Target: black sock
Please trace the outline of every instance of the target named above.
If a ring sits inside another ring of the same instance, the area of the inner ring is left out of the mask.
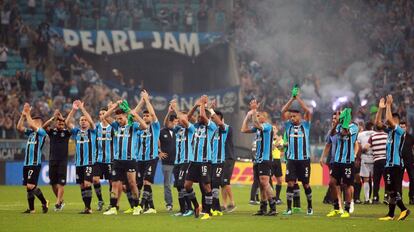
[[[306,198],[307,196],[308,209],[312,208],[312,191],[311,187],[303,189],[305,190]]]
[[[261,201],[260,204],[260,210],[263,212],[267,212],[267,201]]]
[[[389,203],[388,207],[389,205],[389,211],[387,215],[391,217],[394,217],[395,207],[396,209],[396,204],[392,203]]]
[[[135,204],[134,199],[133,199],[131,190],[128,189],[126,192],[126,194],[128,199],[129,205],[130,203],[130,208],[133,208]]]
[[[149,208],[155,209],[154,203],[153,200],[153,196],[152,189],[151,185],[147,185],[149,186],[148,192],[149,192],[148,200],[148,204]]]
[[[302,207],[301,206],[300,201],[300,192],[299,185],[297,184],[295,184],[293,188],[293,207],[298,208]]]
[[[97,197],[99,201],[103,201],[101,189],[101,185],[99,182],[98,184],[94,184],[94,189]]]
[[[359,200],[360,198],[360,194],[362,185],[359,181],[359,183],[354,183],[354,200]]]
[[[277,210],[276,209],[276,202],[275,198],[272,198],[268,200],[270,209],[273,211]]]
[[[35,196],[41,201],[42,205],[45,205],[47,203],[46,200],[43,195],[42,191],[37,187],[35,187],[32,191]]]
[[[33,190],[31,190],[27,189],[27,195],[28,205],[30,210],[34,210],[34,206],[35,196],[33,192]]]
[[[144,185],[144,189],[142,194],[141,205],[142,208],[146,208],[147,206],[147,204],[149,200],[150,190],[150,186],[148,185]]]
[[[335,199],[333,202],[334,211],[335,210],[339,210],[340,208],[339,207],[339,203],[338,199]]]
[[[397,193],[396,200],[396,205],[399,207],[401,211],[403,211],[407,209],[404,204],[402,200],[402,198],[400,194],[401,193]]]
[[[211,215],[211,210],[213,198],[211,190],[210,192],[206,192],[205,195],[205,202],[206,208],[205,212]]]
[[[294,193],[293,192],[293,187],[289,187],[288,185],[286,192],[287,204],[287,209],[290,210],[292,209],[292,202]]]
[[[275,190],[276,188],[276,197],[275,195],[276,200],[280,200],[280,194],[282,187],[282,185],[278,185],[280,184],[276,185]]]
[[[212,192],[213,200],[212,209],[214,210],[221,211],[219,196],[220,195],[219,188],[217,187],[213,187]]]
[[[345,207],[344,207],[346,212],[348,212],[349,214],[350,209],[350,205],[351,203],[347,201],[346,203],[345,201]]]
[[[202,198],[201,200],[202,208],[202,212],[207,213],[209,213],[205,210],[207,209],[205,195],[206,193],[203,186],[201,185],[203,184],[199,184],[199,186]]]
[[[90,209],[91,209],[92,192],[92,187],[90,186],[85,188],[84,189],[83,195],[83,199],[85,206],[85,208]]]
[[[113,197],[110,198],[110,203],[111,207],[117,207],[117,198]]]
[[[184,213],[186,209],[185,194],[185,190],[180,187],[177,187],[178,195],[178,199],[180,208],[180,212],[183,213]]]
[[[187,190],[186,191],[187,194],[185,195],[189,198],[188,199],[193,205],[195,209],[199,207],[199,204],[196,198],[195,192],[194,191],[192,187],[191,189]]]

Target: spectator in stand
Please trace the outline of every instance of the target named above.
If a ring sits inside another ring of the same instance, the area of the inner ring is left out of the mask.
[[[1,28],[0,32],[1,41],[7,44],[9,43],[9,39],[10,21],[10,17],[11,13],[10,6],[9,4],[5,4],[3,8],[0,13],[1,15]]]
[[[30,13],[33,17],[35,15],[36,11],[36,0],[27,0],[27,4],[29,15]]]
[[[19,41],[18,46],[20,50],[20,56],[23,62],[24,62],[28,65],[30,62],[29,49],[30,43],[30,39],[27,27],[23,27],[20,33],[19,32],[18,41]]]
[[[207,32],[208,18],[208,12],[207,8],[205,4],[202,4],[197,14],[198,24],[198,32]]]
[[[46,65],[44,63],[40,63],[36,65],[35,74],[36,85],[38,90],[39,91],[43,91],[45,80],[45,75]]]
[[[9,50],[8,49],[4,43],[0,43],[0,70],[7,69],[7,65],[8,57]]]
[[[186,32],[190,32],[193,31],[194,18],[193,11],[191,7],[192,6],[186,6],[185,9],[184,14],[185,26],[185,30]]]
[[[178,7],[175,5],[173,8],[171,13],[170,16],[171,27],[172,31],[178,31],[180,22],[180,15]]]

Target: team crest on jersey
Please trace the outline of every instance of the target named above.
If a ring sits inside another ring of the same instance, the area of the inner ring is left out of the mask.
[[[168,138],[168,134],[167,136],[166,134],[162,137],[167,138]]]
[[[57,135],[57,131],[55,131],[54,130],[53,135]]]
[[[195,137],[202,138],[206,138],[206,127],[204,126],[200,126],[202,127],[197,128],[195,135]]]
[[[65,133],[63,132],[61,132],[60,135],[61,137],[65,137]]]
[[[145,130],[144,129],[142,136],[141,137],[143,138],[147,138],[152,136],[152,134],[149,129],[149,128]]]

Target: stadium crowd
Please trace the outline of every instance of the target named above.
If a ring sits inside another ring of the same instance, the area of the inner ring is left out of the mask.
[[[382,63],[373,74],[367,103],[363,107],[359,107],[357,116],[359,121],[366,121],[373,118],[377,109],[375,99],[387,93],[391,93],[396,97],[395,106],[399,113],[409,122],[410,126],[414,125],[413,90],[414,80],[413,75],[414,67],[413,63],[414,55],[413,51],[414,39],[414,5],[412,1],[371,0],[362,2],[364,7],[352,7],[357,1],[315,1],[309,2],[308,11],[314,13],[308,15],[298,30],[313,34],[331,33],[335,30],[334,25],[324,23],[318,24],[317,16],[322,18],[327,15],[338,15],[343,24],[352,26],[354,33],[362,38],[369,38],[370,47],[367,57],[358,57],[358,54],[344,53],[345,63],[330,67],[329,74],[340,79],[344,75],[346,68],[358,59],[362,60],[377,57],[381,59]],[[283,59],[269,61],[265,60],[258,60],[259,56],[253,49],[255,41],[249,41],[249,34],[269,30],[270,24],[263,24],[263,19],[255,2],[241,0],[236,2],[233,14],[234,28],[233,32],[235,47],[238,52],[240,80],[245,104],[249,102],[252,97],[259,99],[264,103],[265,107],[272,115],[273,120],[279,120],[281,115],[279,110],[286,99],[293,83],[279,80],[284,79],[287,74],[293,79],[301,78],[301,83],[313,83],[316,93],[321,83],[318,76],[305,70],[301,73],[295,73],[295,63],[283,63]],[[324,109],[331,109],[331,106],[315,108],[314,122],[322,127],[316,128],[314,123],[312,127],[318,138],[324,134],[318,133],[325,130],[329,116],[319,116],[325,115]],[[333,59],[335,55],[335,48],[330,51],[325,51],[325,55]],[[361,106],[362,100],[356,98],[354,102]]]

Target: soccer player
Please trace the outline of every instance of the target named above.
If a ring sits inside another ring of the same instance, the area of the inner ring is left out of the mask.
[[[176,101],[174,99],[170,105],[169,113],[175,112],[177,116],[178,120],[177,124],[174,128],[174,132],[176,136],[176,158],[175,163],[178,167],[175,172],[175,176],[176,182],[175,184],[179,194],[180,212],[174,215],[179,216],[190,216],[194,214],[195,217],[198,218],[200,213],[200,207],[193,189],[190,185],[186,184],[186,178],[190,164],[190,163],[194,161],[193,144],[194,135],[196,130],[193,124],[189,120],[188,115],[184,112],[180,112],[177,107]],[[193,203],[194,211],[191,206]]]
[[[142,212],[142,208],[139,204],[138,189],[136,179],[136,161],[138,153],[138,149],[139,139],[142,131],[148,128],[145,122],[135,111],[130,109],[126,101],[122,101],[120,100],[113,104],[104,115],[104,120],[110,121],[110,116],[115,112],[115,121],[111,122],[111,126],[115,129],[115,148],[114,159],[112,169],[112,189],[110,201],[110,208],[103,215],[117,215],[118,211],[117,208],[119,199],[122,192],[122,181],[128,180],[127,184],[131,190],[132,194],[133,208],[133,215],[140,215]]]
[[[321,166],[323,167],[323,165],[328,165],[329,170],[331,170],[335,155],[336,151],[336,135],[332,136],[331,134],[331,130],[330,129],[326,136],[325,141],[325,145],[320,161]],[[331,184],[329,184],[329,186],[324,198],[323,203],[326,204],[331,204],[333,203],[332,199],[336,199],[336,186]],[[337,125],[337,120],[338,120],[337,116],[338,116],[336,111],[332,115],[331,124],[331,128],[334,128],[334,125]],[[333,184],[333,181],[328,182]],[[334,177],[329,177],[332,178]]]
[[[359,132],[358,137],[359,146],[360,146],[362,152],[361,159],[361,170],[360,174],[363,179],[364,199],[364,204],[369,204],[372,202],[370,198],[371,192],[371,186],[373,174],[374,166],[374,160],[371,149],[369,149],[369,139],[372,135],[374,133],[373,128],[373,123],[369,122],[367,122],[365,126],[365,130]]]
[[[95,192],[98,199],[98,204],[97,211],[102,211],[104,205],[104,201],[102,195],[100,179],[105,179],[109,181],[109,190],[111,193],[112,184],[111,177],[112,165],[114,154],[115,145],[116,147],[114,136],[115,138],[115,130],[104,118],[105,112],[107,111],[103,109],[99,111],[99,121],[96,125],[97,135],[97,155],[96,162],[93,168],[93,183]]]
[[[79,213],[83,214],[92,214],[91,204],[92,196],[92,191],[93,167],[95,162],[96,156],[96,131],[94,123],[91,117],[84,107],[84,103],[76,99],[73,103],[72,108],[67,117],[65,122],[67,126],[71,131],[72,137],[74,138],[76,146],[76,154],[75,158],[76,166],[76,183],[80,185],[82,198],[85,206],[85,210]],[[75,127],[72,121],[74,115],[79,108],[83,115],[79,120],[79,127]]]
[[[285,122],[285,129],[288,138],[287,159],[286,176],[286,180],[288,184],[287,189],[287,209],[284,213],[284,215],[292,215],[292,201],[294,197],[295,185],[297,181],[301,181],[307,198],[308,207],[307,212],[308,216],[313,214],[312,203],[312,190],[309,184],[310,174],[311,174],[310,159],[311,152],[310,151],[310,142],[309,137],[310,133],[311,119],[312,114],[301,98],[298,96],[292,96],[290,99],[282,109],[282,118]],[[291,107],[294,100],[298,102],[300,106],[305,112],[303,120],[299,108],[295,107]],[[300,195],[298,190],[296,190],[296,195]],[[291,117],[288,120],[287,116]],[[289,111],[289,114],[285,113]]]
[[[232,190],[231,185],[231,180],[235,163],[234,151],[233,134],[233,130],[231,126],[229,124],[229,127],[225,144],[225,161],[223,171],[223,183],[221,187],[222,199],[223,208],[224,208],[226,212],[230,213],[232,212],[237,208],[235,204]],[[218,112],[215,113],[220,117],[222,117],[224,123],[224,118],[218,114]]]
[[[65,120],[59,111],[60,110],[56,110],[52,118],[45,122],[42,127],[45,128],[50,140],[49,172],[50,184],[52,185],[52,189],[56,197],[55,211],[61,211],[65,205],[63,199],[64,191],[64,187],[66,183],[67,170],[68,152],[68,146],[69,140],[71,136],[71,132],[68,130],[66,128]],[[48,128],[51,123],[55,123],[53,128]]]
[[[230,126],[224,123],[223,115],[220,111],[210,108],[211,119],[218,127],[214,133],[212,143],[212,192],[213,196],[212,209],[212,216],[222,216],[223,214],[221,209],[220,200],[220,186],[223,186],[223,182],[224,168],[226,157],[226,143],[230,129]]]
[[[404,167],[402,172],[403,174],[405,169],[406,170],[409,178],[409,190],[408,194],[409,198],[409,204],[412,205],[414,204],[414,157],[413,153],[414,143],[414,136],[407,131],[407,124],[405,121],[401,121],[400,126],[405,132],[403,149],[402,150],[402,155],[404,163]],[[402,190],[399,191],[402,192]]]
[[[241,130],[242,133],[256,133],[256,157],[255,157],[257,176],[259,178],[261,198],[260,207],[259,211],[255,215],[259,216],[262,215],[274,216],[277,215],[276,207],[276,203],[274,199],[273,192],[269,182],[271,173],[271,162],[272,158],[271,154],[273,137],[273,128],[269,121],[267,112],[257,112],[258,104],[256,100],[252,100],[250,103],[250,110],[247,114],[243,122]],[[249,119],[253,123],[253,127],[251,128],[248,127],[248,123]],[[267,203],[269,200],[270,210],[271,211],[267,212]]]
[[[272,157],[273,155],[272,168],[272,176],[275,176],[276,180],[275,191],[276,192],[275,197],[276,204],[278,205],[282,204],[282,202],[280,198],[280,194],[282,187],[282,177],[281,154],[282,154],[284,147],[284,142],[283,137],[277,134],[278,130],[277,126],[275,123],[273,126],[274,135],[273,140]]]
[[[153,107],[150,101],[148,93],[144,90],[141,93],[141,100],[145,105],[147,110],[143,111],[143,119],[148,126],[143,132],[140,136],[140,140],[138,155],[137,159],[138,161],[138,181],[143,184],[143,191],[141,203],[141,207],[144,208],[148,204],[149,208],[143,212],[146,214],[155,214],[156,212],[154,205],[151,185],[153,184],[157,165],[159,156],[162,160],[167,155],[159,150],[159,146],[160,124],[156,115]],[[137,113],[141,110],[137,107],[136,111]]]
[[[25,102],[22,113],[17,125],[17,129],[21,132],[24,132],[28,137],[25,153],[25,157],[23,171],[23,183],[26,187],[28,204],[29,208],[22,213],[35,213],[34,202],[35,196],[41,201],[42,205],[42,209],[43,213],[47,213],[48,209],[49,201],[47,201],[43,195],[42,191],[37,187],[38,179],[41,168],[41,164],[42,150],[47,133],[42,127],[42,121],[40,117],[31,117],[31,108],[29,104]],[[26,121],[29,128],[24,127],[24,121]]]
[[[211,184],[211,161],[212,151],[211,144],[215,130],[217,129],[217,125],[212,121],[210,119],[206,112],[206,106],[208,103],[208,97],[204,95],[196,103],[194,108],[199,107],[199,112],[198,119],[194,126],[196,128],[194,138],[193,145],[194,161],[190,163],[185,182],[185,187],[187,191],[191,191],[194,182],[198,182],[202,193],[205,197],[205,208],[203,204],[203,213],[202,220],[209,219],[211,215],[211,209],[213,198]],[[191,118],[192,111],[188,117]]]
[[[398,221],[403,220],[410,214],[410,210],[406,208],[402,200],[401,188],[402,180],[402,169],[403,165],[402,154],[402,149],[404,141],[404,130],[399,126],[400,118],[398,114],[393,114],[391,110],[393,101],[392,95],[388,95],[386,99],[381,98],[379,104],[379,116],[376,122],[377,126],[382,126],[381,116],[385,108],[386,121],[388,126],[386,130],[388,134],[386,153],[385,178],[386,190],[389,195],[389,210],[386,216],[378,219],[384,221],[390,221],[394,220],[394,216],[396,205],[400,208],[401,212],[398,218]]]
[[[350,121],[352,117],[350,108],[346,108],[340,115],[346,115],[344,120],[337,115],[339,119],[339,123],[334,124],[331,130],[331,134],[332,136],[336,135],[336,150],[334,160],[331,169],[331,174],[330,185],[336,186],[336,196],[334,196],[334,210],[327,214],[328,217],[332,217],[338,215],[342,218],[346,218],[350,217],[350,211],[352,196],[352,191],[351,187],[354,182],[354,173],[356,156],[359,154],[359,148],[357,140],[359,130],[357,125]],[[345,205],[344,207],[345,211],[340,211],[342,201],[341,200],[341,193],[342,195],[341,187],[342,183],[344,185],[345,199]]]

